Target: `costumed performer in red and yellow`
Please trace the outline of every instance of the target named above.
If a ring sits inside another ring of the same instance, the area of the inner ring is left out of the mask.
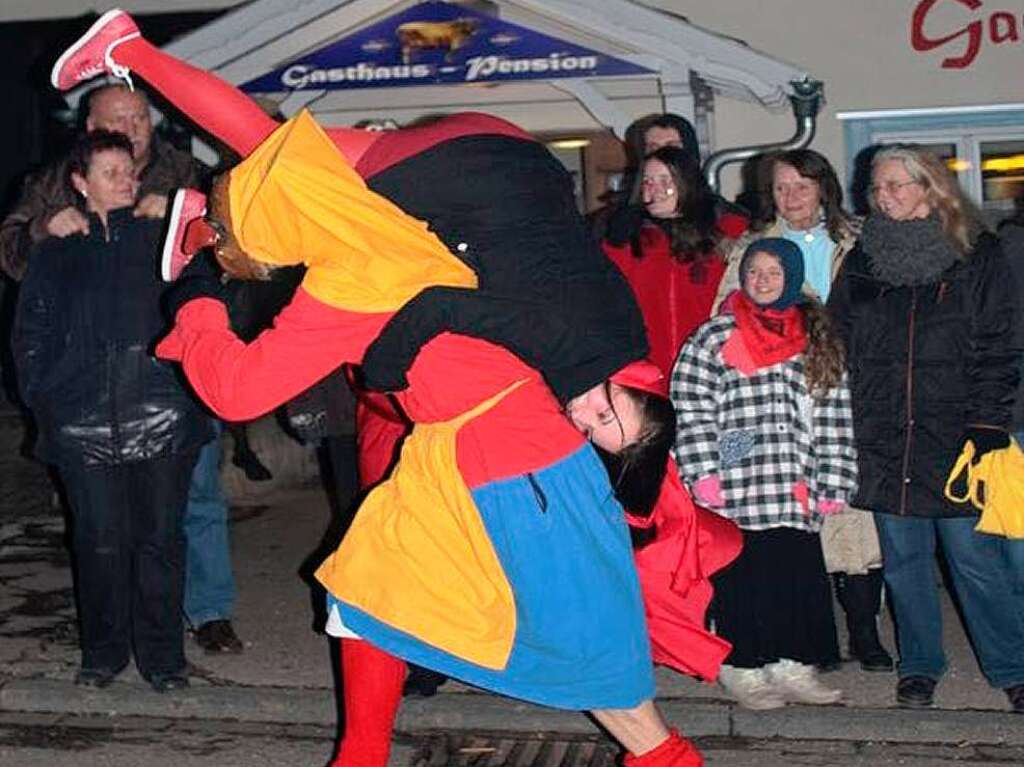
[[[234,277],[259,277],[275,266],[303,261],[309,267],[303,285],[271,329],[246,346],[231,333],[215,280],[196,272],[183,280],[172,299],[176,325],[158,353],[181,361],[198,394],[226,419],[252,418],[296,394],[344,362],[358,363],[386,324],[421,353],[379,368],[408,383],[398,400],[417,424],[391,477],[369,496],[338,553],[317,573],[342,605],[342,620],[362,637],[343,648],[344,677],[362,692],[348,713],[391,721],[405,668],[378,647],[486,688],[558,707],[588,709],[629,749],[628,764],[700,765],[696,749],[664,726],[651,700],[653,683],[639,597],[620,506],[610,494],[607,476],[586,440],[569,423],[535,369],[542,369],[562,401],[572,400],[645,351],[639,315],[618,272],[603,267],[573,206],[571,190],[553,158],[514,126],[483,115],[465,115],[398,134],[324,133],[305,113],[279,128],[259,111],[244,122],[253,142],[233,147],[247,158],[215,187],[208,225],[185,227],[202,206],[195,196],[176,196],[167,263],[174,264],[186,234],[198,242],[213,242],[220,264]],[[122,74],[130,65],[203,126],[219,132],[196,112],[224,109],[228,85],[161,54],[140,38],[126,14],[111,11],[58,61],[53,80],[62,87],[106,69]],[[337,764],[385,764],[388,746],[372,745],[349,715]],[[545,332],[546,344],[517,346],[522,328],[503,319],[500,302],[527,295],[537,310],[534,332]],[[438,324],[471,325],[532,363],[533,369],[494,343],[443,332],[425,340],[409,330],[417,316],[443,318]],[[646,423],[627,417],[629,394],[609,388],[623,444],[644,442]],[[367,188],[351,166],[380,184],[383,193],[431,224],[431,229]],[[439,196],[436,179],[450,176],[454,155],[462,184]],[[488,188],[497,177],[528,203],[510,206],[516,195]],[[526,221],[530,226],[512,241],[501,238]]]

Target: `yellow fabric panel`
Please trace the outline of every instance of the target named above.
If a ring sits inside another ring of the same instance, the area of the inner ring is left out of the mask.
[[[333,595],[385,623],[453,655],[486,668],[500,670],[506,666],[515,638],[516,620],[514,596],[469,491],[456,466],[456,434],[460,425],[493,406],[522,381],[456,419],[439,424],[418,424],[403,445],[399,462],[391,477],[368,494],[338,550],[323,563],[315,575]]]
[[[273,265],[307,264],[308,270],[302,286],[317,299],[342,309],[370,312],[395,311],[425,287],[433,285],[476,287],[476,276],[421,221],[410,216],[383,197],[370,190],[306,110],[280,126],[252,154],[230,172],[229,197],[233,231],[240,245],[254,260]]]

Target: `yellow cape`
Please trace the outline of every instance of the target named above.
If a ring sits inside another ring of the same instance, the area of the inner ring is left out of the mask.
[[[520,381],[455,419],[444,423],[417,424],[402,446],[400,459],[390,478],[372,490],[362,504],[340,547],[317,569],[316,576],[332,594],[381,621],[460,658],[497,671],[506,666],[516,638],[515,597],[468,488],[457,467],[456,434],[466,421],[484,413],[524,382]]]
[[[369,190],[359,175],[345,161],[338,149],[305,109],[273,132],[251,155],[230,171],[229,200],[232,228],[241,247],[255,260],[272,265],[306,264],[308,269],[302,286],[316,298],[337,308],[370,313],[394,311],[427,286],[440,285],[475,288],[478,282],[472,270],[450,252],[425,223],[410,216],[383,197]]]

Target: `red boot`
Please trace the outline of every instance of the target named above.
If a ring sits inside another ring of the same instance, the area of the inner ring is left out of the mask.
[[[362,640],[341,639],[341,661],[345,724],[343,736],[337,754],[329,767],[387,767],[392,733],[406,671],[406,663]]]
[[[676,730],[672,730],[669,737],[657,747],[639,756],[632,754],[626,754],[624,761],[625,767],[703,767],[704,761],[700,753],[690,741],[680,736]]]

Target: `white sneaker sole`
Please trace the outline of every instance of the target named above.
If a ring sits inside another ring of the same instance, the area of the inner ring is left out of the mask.
[[[58,59],[51,71],[51,84],[55,89],[60,90],[59,84],[59,72],[67,61],[93,38],[95,34],[113,18],[125,12],[120,9],[113,9],[101,15],[79,40],[66,50]]]
[[[174,196],[169,219],[168,233],[164,243],[161,255],[161,276],[164,282],[173,282],[171,272],[176,236],[187,191],[179,189]]]

